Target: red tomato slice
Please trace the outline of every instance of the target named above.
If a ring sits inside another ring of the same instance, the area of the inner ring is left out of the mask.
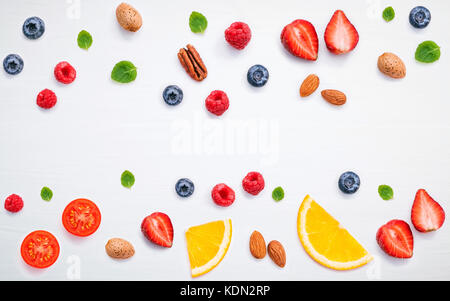
[[[29,265],[36,268],[46,268],[52,265],[57,259],[59,255],[60,249],[57,239],[50,233],[46,231],[41,230],[37,230],[27,235],[23,241],[21,247],[21,255],[24,261]]]
[[[77,236],[82,236],[80,237],[88,236],[94,233],[98,228],[100,224],[101,220],[101,214],[97,206],[91,201],[87,199],[76,199],[68,204],[64,210],[62,217],[62,221],[64,226],[67,231]]]

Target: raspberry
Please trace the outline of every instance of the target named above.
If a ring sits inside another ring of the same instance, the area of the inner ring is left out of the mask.
[[[54,92],[48,89],[44,89],[38,94],[37,99],[37,105],[42,108],[46,109],[50,109],[51,108],[56,104],[57,100],[57,98]]]
[[[6,198],[4,206],[6,210],[10,211],[11,212],[17,212],[21,210],[23,208],[24,204],[22,199],[19,195],[13,194],[12,194]]]
[[[207,110],[212,113],[218,116],[222,115],[229,107],[229,100],[225,92],[218,90],[216,90],[211,92],[209,96],[206,98],[205,103]]]
[[[225,31],[225,38],[228,43],[235,48],[239,50],[243,50],[250,41],[251,37],[251,31],[249,27],[246,23],[240,22],[233,22]]]
[[[54,69],[54,74],[56,79],[60,82],[64,84],[69,84],[73,82],[75,80],[76,76],[76,71],[68,62],[64,61],[57,64]]]
[[[217,205],[225,207],[229,206],[234,202],[235,198],[235,192],[229,187],[225,184],[224,183],[220,183],[215,186],[212,190],[211,195],[213,200]]]
[[[242,181],[242,185],[244,190],[249,193],[253,195],[256,195],[264,189],[265,185],[265,183],[263,177],[260,173],[256,172],[249,172],[244,178]]]

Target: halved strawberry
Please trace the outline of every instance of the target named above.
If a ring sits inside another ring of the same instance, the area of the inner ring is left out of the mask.
[[[327,47],[332,53],[337,54],[343,54],[349,52],[355,48],[359,40],[359,36],[357,31],[353,24],[348,20],[346,16],[342,10],[336,10],[326,28],[324,36],[325,42]]]
[[[392,220],[378,229],[376,236],[376,239],[381,249],[391,256],[399,258],[408,258],[412,257],[413,253],[413,235],[411,231],[410,227],[405,221],[401,220]]]
[[[445,213],[441,206],[435,201],[431,197],[424,189],[419,189],[416,194],[412,209],[411,215],[411,219],[414,226],[418,231],[423,232],[427,232],[434,231],[438,229],[443,225],[445,218]]]
[[[298,19],[287,25],[283,29],[281,35],[281,41],[285,48],[293,55],[307,60],[311,60],[315,61],[318,56],[318,39],[316,31],[313,25],[309,22],[305,20]]]
[[[159,212],[155,212],[145,218],[144,219],[141,225],[141,229],[146,238],[152,242],[158,245],[165,247],[171,247],[173,242],[173,227],[170,218],[166,214]]]

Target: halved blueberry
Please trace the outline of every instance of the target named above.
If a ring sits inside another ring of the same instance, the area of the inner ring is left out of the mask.
[[[42,36],[45,31],[45,25],[43,20],[38,17],[34,16],[36,17],[31,17],[25,20],[24,24],[23,25],[23,32],[26,37],[30,39],[37,39]]]
[[[8,54],[3,61],[3,66],[5,71],[9,74],[14,75],[18,74],[22,71],[24,64],[23,60],[22,59],[19,55],[15,54]]]
[[[349,171],[344,173],[340,176],[338,183],[338,185],[341,191],[347,194],[351,194],[356,192],[359,188],[360,184],[360,179],[358,175],[353,172]]]
[[[269,72],[268,71],[264,66],[260,65],[255,65],[251,67],[250,67],[247,74],[247,79],[250,84],[255,87],[261,87],[265,85],[268,80],[269,76]]]
[[[412,9],[409,16],[409,21],[412,26],[416,28],[425,28],[429,23],[431,19],[431,15],[430,11],[426,8],[422,6],[417,6]]]
[[[178,86],[174,85],[169,85],[171,86],[166,87],[164,91],[163,92],[163,98],[165,102],[169,105],[177,105],[182,102],[183,96],[183,92]]]
[[[182,197],[188,197],[193,194],[194,190],[194,185],[192,181],[186,178],[181,178],[183,179],[178,180],[175,186],[175,189],[178,195]]]

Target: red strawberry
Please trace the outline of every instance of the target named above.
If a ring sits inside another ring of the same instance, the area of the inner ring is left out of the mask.
[[[381,249],[391,256],[399,258],[408,258],[412,257],[413,253],[413,235],[411,231],[410,227],[405,221],[401,220],[392,220],[378,229],[376,236],[376,239]]]
[[[298,19],[287,25],[283,28],[281,35],[281,41],[285,48],[293,55],[307,60],[311,60],[315,61],[318,56],[318,39],[317,34],[313,25],[309,22],[305,20]]]
[[[173,227],[170,218],[166,214],[159,212],[155,212],[145,218],[144,219],[141,225],[141,229],[146,238],[152,242],[158,245],[165,247],[171,247],[173,242]]]
[[[416,194],[412,209],[411,215],[411,219],[414,226],[418,231],[423,232],[428,232],[433,231],[439,229],[443,225],[445,218],[445,213],[441,206],[435,201],[431,197],[424,189],[419,189]]]
[[[357,30],[353,25],[347,18],[343,11],[337,10],[333,15],[331,19],[326,28],[324,36],[325,42],[327,47],[332,53],[337,54],[343,54],[349,52],[355,48],[359,40],[359,36]]]

